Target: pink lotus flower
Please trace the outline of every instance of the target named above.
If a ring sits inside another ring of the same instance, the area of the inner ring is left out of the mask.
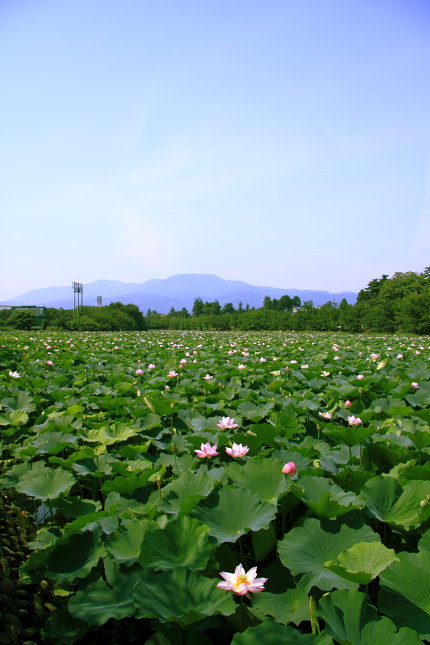
[[[264,590],[264,584],[267,580],[267,578],[256,578],[257,567],[252,568],[246,572],[240,563],[236,568],[234,573],[222,572],[219,574],[224,578],[224,582],[217,583],[218,588],[233,592],[238,595],[244,595],[248,592],[257,593]]]
[[[12,378],[20,378],[20,373],[16,371],[9,371],[9,376]]]
[[[415,390],[418,390],[420,386],[419,385],[417,382],[412,382],[411,384],[411,388]]]
[[[362,421],[359,417],[352,416],[348,416],[348,422],[349,426],[356,426],[361,425]]]
[[[294,462],[288,462],[283,466],[282,471],[283,473],[287,475],[294,475],[296,472],[296,466]]]
[[[215,424],[222,429],[233,429],[239,426],[237,425],[239,424],[234,423],[234,418],[226,417],[222,417],[222,418],[218,424]]]
[[[209,459],[219,454],[217,451],[217,445],[211,446],[209,442],[205,443],[202,443],[200,449],[201,450],[196,450],[194,451],[200,459],[201,458],[207,458]]]
[[[227,447],[226,450],[227,454],[235,458],[244,456],[248,453],[249,449],[248,446],[244,446],[240,444],[233,443],[232,447],[231,448]]]
[[[239,364],[238,367],[238,369],[244,369],[247,367],[243,364]]]
[[[206,380],[210,380],[214,377],[212,376],[213,375],[207,374],[203,377],[205,381]]]
[[[350,400],[346,400],[344,404],[344,407],[347,408],[351,407],[352,406],[352,402]]]
[[[142,369],[137,369],[136,371],[135,369],[135,374],[138,375],[142,375],[144,373]]]
[[[148,365],[148,369],[154,369],[156,367],[154,363],[153,365],[152,363]]]
[[[173,370],[170,370],[168,374],[166,375],[170,378],[177,377],[178,375],[178,373]]]
[[[326,377],[330,375],[330,372],[324,370],[321,374],[321,377]]]
[[[325,419],[331,419],[332,417],[332,413],[328,412],[319,412],[319,416]]]
[[[361,380],[365,377],[361,374],[357,375],[357,380]]]
[[[396,358],[401,359],[403,358],[403,354],[399,353],[396,357]]]
[[[53,365],[53,361],[51,360],[47,360],[46,363],[47,366],[51,366]]]

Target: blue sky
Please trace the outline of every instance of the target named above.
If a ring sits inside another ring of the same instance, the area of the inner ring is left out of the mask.
[[[359,291],[373,278],[399,271],[422,271],[430,262],[430,6],[425,0],[60,0],[0,0],[0,177],[0,301],[36,288],[107,279],[137,282],[183,273],[209,273],[254,284],[290,288]]]

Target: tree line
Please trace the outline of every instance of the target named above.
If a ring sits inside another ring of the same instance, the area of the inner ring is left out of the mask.
[[[176,330],[259,330],[324,331],[368,332],[430,334],[430,266],[422,272],[395,273],[392,277],[385,275],[373,280],[359,292],[356,303],[352,306],[344,299],[340,303],[330,302],[316,308],[311,301],[301,302],[297,296],[293,298],[286,295],[274,300],[266,296],[261,307],[257,308],[239,303],[236,308],[231,302],[221,306],[218,300],[205,302],[199,297],[195,298],[191,311],[184,307],[179,310],[171,309],[168,314],[161,314],[150,309],[144,315],[136,305],[113,303],[103,307],[80,306],[78,314],[72,310],[47,308],[44,324],[45,328],[93,331],[116,331],[157,329]],[[0,326],[25,329],[31,329],[33,325],[30,312],[13,312],[3,309],[0,313]]]

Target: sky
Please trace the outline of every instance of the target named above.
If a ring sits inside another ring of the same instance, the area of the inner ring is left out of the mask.
[[[430,264],[430,2],[424,0],[150,0],[0,0],[0,302],[34,289],[107,279],[138,283],[181,273],[207,273],[260,286],[357,292],[375,278],[400,271],[421,271]]]

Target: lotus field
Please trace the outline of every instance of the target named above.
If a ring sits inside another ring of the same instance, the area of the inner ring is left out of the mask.
[[[70,333],[45,331],[0,333],[0,425],[2,458],[1,485],[7,497],[35,525],[30,554],[21,567],[21,580],[50,590],[52,610],[44,627],[43,642],[166,645],[222,643],[236,645],[292,644],[415,645],[430,639],[430,338],[418,337],[272,333],[188,332]]]

